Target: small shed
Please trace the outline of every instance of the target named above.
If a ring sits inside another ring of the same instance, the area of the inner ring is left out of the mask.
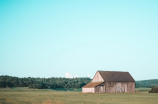
[[[129,92],[135,92],[135,81],[131,75],[130,76],[129,72],[125,72],[113,71],[97,71],[91,82],[86,85],[82,87],[82,92],[85,93],[115,93],[122,92],[120,93]]]

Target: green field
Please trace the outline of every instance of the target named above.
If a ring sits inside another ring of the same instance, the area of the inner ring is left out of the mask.
[[[20,87],[18,88],[0,88],[0,104],[158,104],[158,93],[149,93],[147,92],[151,89],[147,88],[140,88],[136,89],[136,93],[111,93],[93,94],[90,93],[86,94],[81,93],[81,89],[39,89],[29,89],[25,87],[21,88]]]

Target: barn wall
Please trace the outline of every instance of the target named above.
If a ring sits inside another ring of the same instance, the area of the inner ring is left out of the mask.
[[[135,82],[105,82],[105,88],[106,92],[135,92]]]
[[[95,93],[104,93],[105,91],[105,86],[96,86],[95,89]]]
[[[128,87],[127,92],[135,92],[135,82],[129,82],[127,86]]]
[[[98,73],[100,72],[96,72],[96,73],[92,81],[93,82],[97,82],[104,81],[100,74]]]
[[[95,93],[95,92],[94,88],[82,88],[82,93]]]

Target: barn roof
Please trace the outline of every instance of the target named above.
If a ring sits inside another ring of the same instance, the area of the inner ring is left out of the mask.
[[[103,79],[105,80],[103,81],[108,81],[121,82],[135,82],[135,80],[133,78],[129,73],[130,72],[125,72],[111,71],[98,71]]]
[[[96,86],[101,84],[102,83],[104,82],[91,82],[86,85],[81,88],[92,88]]]

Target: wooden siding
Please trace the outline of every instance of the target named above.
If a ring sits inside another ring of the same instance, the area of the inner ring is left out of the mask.
[[[95,93],[94,88],[82,88],[82,93]]]
[[[102,93],[106,92],[105,86],[96,86],[95,89],[95,93]]]
[[[105,92],[135,92],[135,82],[105,82],[104,84],[105,88]]]
[[[110,93],[118,93],[131,92],[135,92],[135,83],[133,82],[106,82],[102,84],[95,87],[95,93],[105,93],[103,92]]]
[[[99,82],[104,81],[99,72],[96,72],[96,73],[92,81],[93,82]]]

